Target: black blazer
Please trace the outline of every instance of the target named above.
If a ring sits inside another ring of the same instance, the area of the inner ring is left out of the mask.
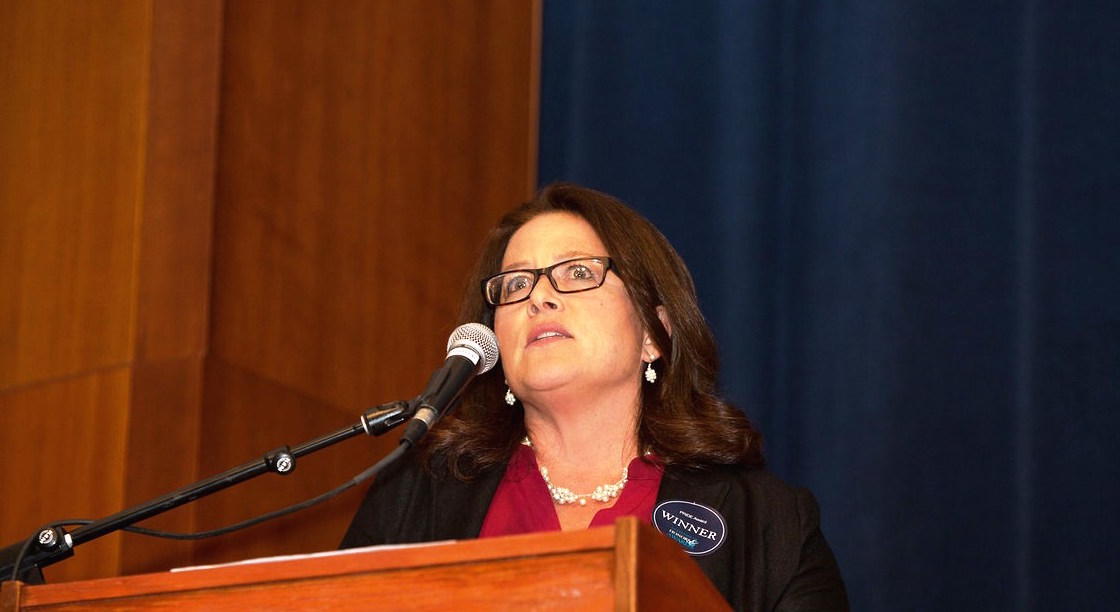
[[[709,555],[692,557],[736,610],[767,611],[848,610],[847,596],[836,561],[819,528],[819,508],[810,491],[789,486],[767,470],[756,468],[722,467],[707,471],[691,471],[669,466],[662,479],[657,501],[680,500],[694,502],[717,510],[727,522],[727,537],[722,546]],[[435,477],[418,465],[414,458],[403,460],[381,475],[368,493],[342,541],[342,548],[374,545],[477,538],[489,507],[504,472],[504,467],[491,468],[471,483]]]

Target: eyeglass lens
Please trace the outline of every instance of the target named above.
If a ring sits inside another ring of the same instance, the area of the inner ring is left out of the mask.
[[[520,301],[528,298],[542,274],[547,274],[553,287],[559,292],[570,293],[589,290],[601,286],[605,279],[607,260],[600,258],[586,258],[560,262],[547,268],[532,270],[515,270],[492,277],[487,283],[486,292],[489,301],[497,305]]]

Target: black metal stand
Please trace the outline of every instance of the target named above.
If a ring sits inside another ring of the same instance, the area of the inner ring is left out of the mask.
[[[359,423],[319,437],[293,448],[284,446],[266,453],[263,457],[160,497],[82,526],[69,533],[58,527],[43,529],[36,534],[36,542],[19,561],[21,577],[72,556],[74,547],[86,542],[130,526],[136,523],[268,472],[286,475],[294,471],[296,459],[333,445],[362,433],[372,436],[381,435],[409,419],[416,410],[415,402],[396,401],[366,411],[360,418]],[[0,581],[8,579],[12,574],[24,541],[0,550]]]

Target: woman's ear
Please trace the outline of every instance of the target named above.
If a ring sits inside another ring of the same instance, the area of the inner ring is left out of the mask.
[[[668,335],[671,337],[673,332],[671,322],[667,310],[664,306],[660,305],[655,308],[659,319],[664,327]]]
[[[643,338],[644,356],[651,362],[655,360],[661,356],[661,349],[654,342],[648,330],[646,330]],[[658,318],[669,336],[672,337],[672,326],[666,309],[662,306],[657,306],[656,310]]]

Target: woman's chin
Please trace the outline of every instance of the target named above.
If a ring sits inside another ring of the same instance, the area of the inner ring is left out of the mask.
[[[573,390],[574,384],[578,379],[570,369],[558,369],[554,371],[537,373],[533,376],[522,381],[523,386],[527,391],[526,395],[546,400],[549,395],[560,394]]]

